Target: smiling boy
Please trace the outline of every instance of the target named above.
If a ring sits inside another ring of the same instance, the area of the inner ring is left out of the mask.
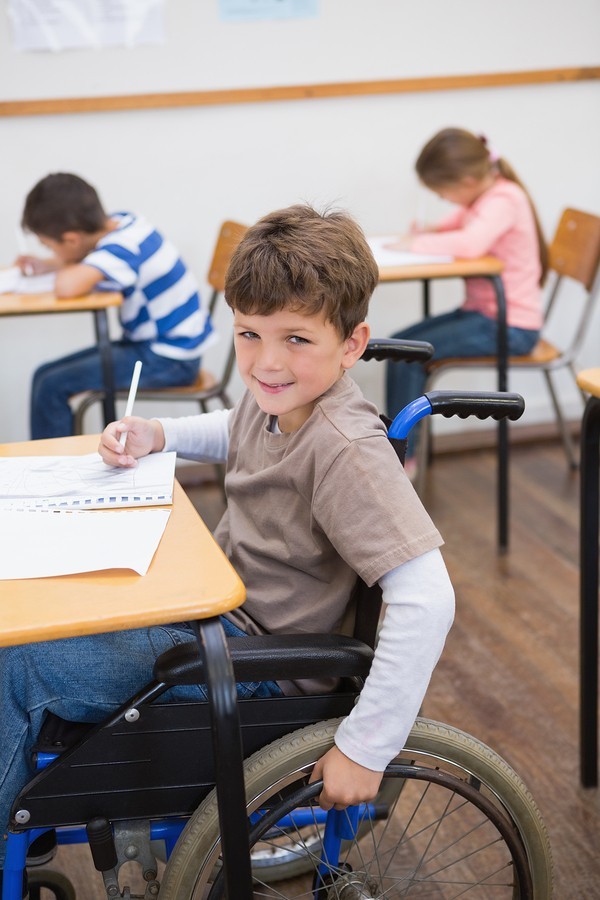
[[[452,620],[455,597],[439,549],[441,539],[399,463],[374,406],[365,400],[348,372],[363,353],[370,334],[365,315],[379,273],[361,229],[348,215],[334,211],[322,215],[307,206],[294,206],[266,216],[249,229],[232,258],[226,281],[226,300],[233,310],[237,359],[247,391],[234,409],[177,419],[147,420],[132,416],[106,427],[98,451],[110,465],[134,466],[139,456],[174,449],[183,457],[206,461],[227,460],[227,509],[214,535],[246,585],[247,602],[223,618],[226,634],[333,632],[339,630],[358,574],[368,584],[380,583],[386,610],[371,670],[355,707],[336,732],[335,745],[316,765],[311,778],[323,778],[322,808],[341,807],[375,798],[387,763],[401,750],[419,709]],[[4,833],[11,803],[30,773],[31,748],[47,710],[72,720],[101,721],[149,680],[155,658],[175,644],[194,639],[189,625],[180,624],[0,648],[0,826]],[[324,689],[316,671],[313,682],[238,684],[241,696],[277,696]],[[200,685],[174,687],[169,693],[172,700],[196,699],[206,694]],[[127,430],[126,454],[117,438]],[[0,868],[5,846],[0,841]]]
[[[109,465],[131,466],[146,453],[175,449],[183,457],[208,461],[227,459],[227,509],[214,535],[245,583],[248,600],[226,617],[246,634],[338,631],[358,573],[369,584],[381,584],[386,612],[373,665],[357,705],[338,730],[335,747],[318,763],[312,778],[324,777],[321,806],[338,808],[375,797],[385,765],[399,752],[414,721],[452,620],[454,596],[439,549],[441,539],[397,461],[375,407],[365,400],[347,371],[361,358],[369,338],[368,303],[378,279],[377,268],[362,232],[349,216],[335,211],[322,215],[307,206],[294,206],[266,216],[246,233],[230,264],[224,294],[233,311],[237,363],[247,391],[233,410],[179,419],[144,420],[134,416],[107,427],[98,450]],[[279,685],[287,694],[320,687],[319,682]],[[129,433],[126,455],[117,439],[125,429]]]

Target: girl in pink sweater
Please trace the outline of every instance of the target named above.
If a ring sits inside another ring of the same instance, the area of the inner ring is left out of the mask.
[[[423,148],[416,162],[416,170],[421,181],[439,196],[458,205],[458,209],[434,226],[422,229],[414,228],[410,234],[389,245],[394,248],[425,254],[447,254],[459,258],[474,258],[490,254],[505,264],[502,276],[506,295],[509,356],[527,354],[537,342],[542,322],[541,288],[547,271],[547,248],[532,200],[508,163],[490,150],[485,139],[462,129],[447,128],[435,135]],[[496,299],[491,281],[474,278],[466,280],[465,298],[461,307],[455,311],[426,319],[393,336],[428,341],[434,345],[434,358],[493,356],[497,353]],[[387,365],[387,413],[392,417],[409,402],[422,394],[425,383],[425,371],[421,365],[400,363]],[[408,448],[408,468],[414,467],[415,428]]]

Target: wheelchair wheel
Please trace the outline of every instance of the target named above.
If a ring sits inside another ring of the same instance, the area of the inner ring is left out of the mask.
[[[49,892],[52,896],[53,900],[76,900],[76,893],[74,887],[66,876],[60,872],[34,868],[28,871],[29,896],[30,900],[40,900],[41,896],[47,897]],[[44,889],[44,894],[42,895],[42,889]]]
[[[467,894],[471,897],[546,900],[552,896],[552,864],[547,832],[534,801],[519,777],[494,751],[457,729],[419,718],[411,732],[405,748],[389,768],[381,786],[389,802],[383,812],[365,820],[353,840],[343,842],[340,858],[320,883],[319,900],[366,898],[420,897],[453,898]],[[314,877],[320,862],[322,825],[316,824],[317,807],[309,801],[303,804],[309,816],[315,813],[315,824],[292,825],[283,816],[295,807],[295,794],[306,785],[314,762],[330,748],[340,720],[331,720],[293,733],[256,752],[244,765],[249,813],[277,808],[276,825],[265,815],[265,826],[254,826],[252,840],[253,875],[256,896],[295,899],[314,897]],[[213,791],[190,819],[167,865],[160,893],[161,900],[199,900],[223,896],[219,890],[220,854],[217,801]],[[297,856],[293,864],[286,858],[275,879],[267,864],[270,855],[277,860],[281,848]]]

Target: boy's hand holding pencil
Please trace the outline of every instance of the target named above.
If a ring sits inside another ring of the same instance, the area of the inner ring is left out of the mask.
[[[136,396],[142,365],[141,361],[137,360],[135,364],[124,416],[121,420],[108,424],[101,436],[98,451],[104,462],[109,465],[119,467],[134,467],[138,458],[163,449],[165,442],[164,434],[161,424],[157,421],[131,416]],[[127,452],[124,448],[127,442]]]

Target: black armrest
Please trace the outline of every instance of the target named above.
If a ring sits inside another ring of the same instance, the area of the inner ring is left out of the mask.
[[[523,414],[525,407],[525,402],[521,394],[504,392],[446,391],[431,391],[424,394],[430,403],[432,408],[431,415],[439,414],[447,418],[457,416],[464,419],[473,416],[483,420],[489,418],[498,420],[506,418],[513,421],[518,420]]]
[[[369,340],[361,359],[365,361],[373,360],[382,361],[388,360],[392,362],[404,361],[409,362],[426,362],[431,359],[434,349],[430,343],[422,341],[416,341],[405,339],[385,338],[381,339],[373,338]]]
[[[367,677],[374,651],[367,645],[353,638],[335,634],[295,634],[291,635],[271,635],[232,637],[227,638],[236,680],[240,682],[299,679],[321,677]],[[154,666],[154,676],[158,681],[168,684],[203,684],[206,680],[198,646],[194,641],[171,648],[158,658]]]

